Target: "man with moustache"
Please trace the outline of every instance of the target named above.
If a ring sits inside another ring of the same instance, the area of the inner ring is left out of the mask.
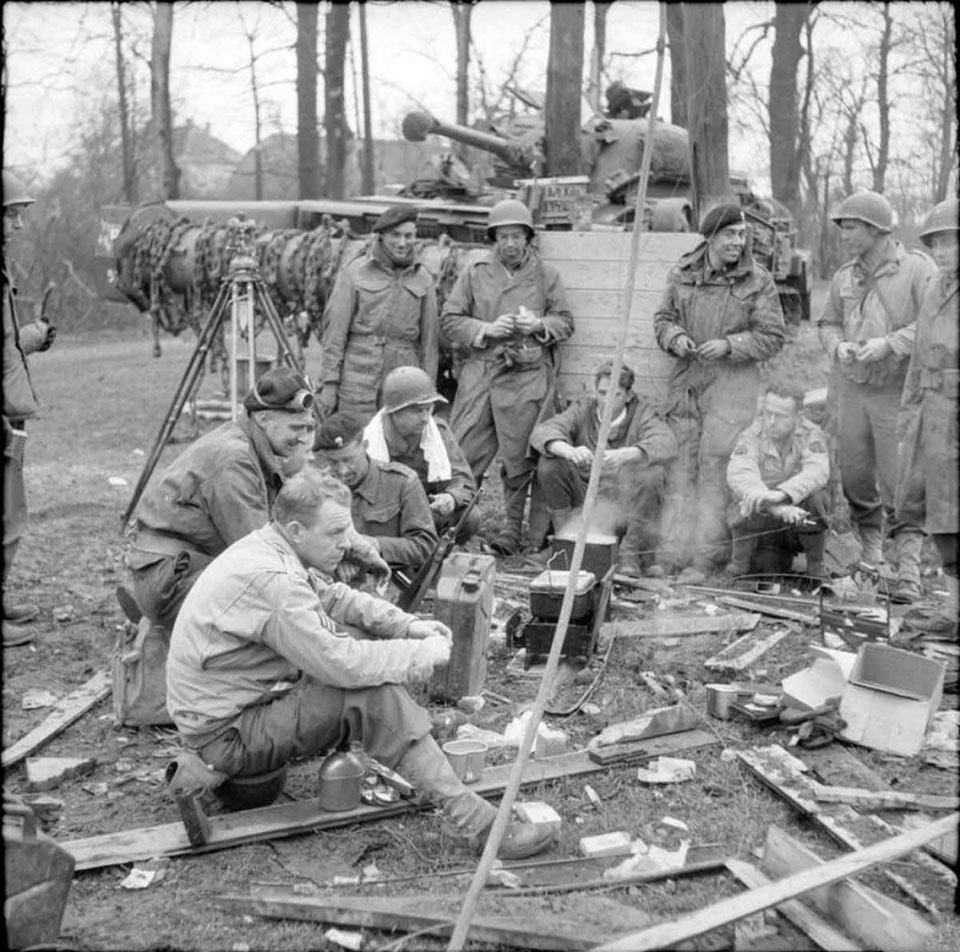
[[[853,257],[834,274],[824,309],[817,323],[822,346],[834,363],[837,407],[838,453],[842,487],[862,544],[862,561],[875,567],[884,557],[884,533],[895,539],[898,551],[897,581],[891,595],[895,601],[910,602],[920,596],[920,557],[923,535],[920,525],[898,520],[894,511],[898,456],[897,416],[909,359],[914,343],[919,309],[928,283],[937,276],[936,264],[921,251],[907,251],[891,235],[894,211],[885,196],[865,189],[848,196],[830,216],[840,229],[843,245]]]
[[[776,355],[784,344],[784,322],[776,287],[771,275],[751,258],[747,218],[739,204],[719,204],[705,213],[699,228],[704,241],[681,259],[668,276],[668,286],[653,319],[657,345],[675,360],[669,383],[667,420],[677,440],[680,455],[670,471],[661,525],[661,564],[673,568],[685,565],[679,581],[701,583],[722,558],[726,539],[725,510],[729,499],[725,469],[738,434],[754,419],[760,390],[759,363]]]
[[[336,412],[347,413],[365,424],[377,411],[383,380],[395,366],[417,365],[435,380],[438,366],[438,319],[434,278],[416,255],[416,207],[396,204],[383,212],[373,225],[373,240],[368,252],[344,266],[337,277],[323,317],[321,385],[319,404],[323,417]]]

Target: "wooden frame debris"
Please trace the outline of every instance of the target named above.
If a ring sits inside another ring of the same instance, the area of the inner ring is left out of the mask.
[[[736,640],[706,661],[704,665],[708,670],[718,671],[743,672],[753,665],[764,655],[790,634],[790,627],[779,627],[766,634],[759,632],[749,632]]]
[[[107,671],[100,671],[79,688],[59,701],[41,723],[8,748],[2,752],[2,768],[9,768],[34,752],[77,720],[84,714],[109,695],[111,690],[111,674]]]
[[[658,613],[641,620],[617,620],[605,624],[611,626],[616,637],[621,638],[653,638],[720,633],[735,631],[752,631],[760,621],[760,615],[755,612],[734,612],[734,613],[712,616],[703,614],[689,615],[677,615]]]
[[[857,788],[825,785],[814,783],[814,797],[818,802],[845,803],[862,809],[875,810],[960,810],[960,796],[941,796],[926,794],[916,794],[904,791],[889,790],[883,791],[873,791]]]

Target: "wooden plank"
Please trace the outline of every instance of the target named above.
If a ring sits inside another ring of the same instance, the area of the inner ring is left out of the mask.
[[[679,920],[662,923],[621,937],[597,947],[593,952],[648,952],[677,944],[771,907],[822,886],[826,886],[874,866],[913,851],[927,842],[957,828],[960,814],[952,814],[918,830],[908,832],[787,877],[713,904]]]
[[[831,918],[842,928],[870,948],[883,949],[887,952],[906,952],[926,948],[936,931],[933,925],[906,906],[876,891],[850,880],[843,880],[811,891],[804,897],[818,910]],[[774,825],[768,828],[762,864],[768,874],[777,879],[805,870],[819,867],[823,863],[816,853]]]
[[[781,914],[826,952],[861,952],[864,948],[827,920],[798,900],[790,899],[775,907],[777,912]],[[767,884],[771,881],[761,870],[749,863],[738,860],[729,860],[726,865],[729,872],[749,888],[753,889]]]
[[[960,852],[958,848],[958,831],[954,831],[932,842],[923,847],[938,859],[952,868],[956,868]],[[909,814],[903,817],[902,823],[905,828],[915,829],[927,822],[928,818],[913,814]]]
[[[2,768],[9,768],[37,750],[51,739],[59,734],[111,693],[111,674],[107,671],[100,671],[78,689],[57,702],[41,723],[8,748],[2,752]]]
[[[760,615],[755,613],[735,613],[723,615],[674,615],[658,612],[643,620],[619,620],[612,622],[612,634],[619,638],[639,638],[666,637],[735,631],[749,631],[756,627],[760,619]]]
[[[713,733],[700,729],[694,729],[630,743],[591,748],[588,752],[590,758],[599,764],[608,765],[630,764],[660,756],[669,756],[721,744],[720,739]]]
[[[728,606],[761,613],[773,617],[797,621],[807,625],[819,625],[819,616],[776,606],[761,603],[745,598],[741,598],[734,596],[720,596],[716,600],[720,603]]]
[[[790,634],[789,628],[781,627],[769,632],[750,632],[742,636],[705,662],[705,667],[712,670],[740,672],[745,671],[765,654]],[[753,616],[759,619],[759,615]]]
[[[582,260],[588,255],[598,260],[629,261],[632,236],[630,232],[621,231],[607,232],[598,230],[587,232],[540,232],[538,239],[543,260],[554,262]],[[681,255],[695,248],[703,239],[698,233],[649,233],[640,237],[639,262],[644,263],[658,261],[673,265]]]
[[[618,318],[623,306],[623,291],[618,288],[603,290],[568,287],[566,291],[567,300],[575,321],[575,335],[595,324],[601,330],[605,329],[609,338],[611,320]],[[653,328],[653,316],[661,301],[662,292],[651,290],[635,290],[631,302],[632,317],[638,323],[643,323],[643,334],[648,342],[647,346],[654,343]],[[639,330],[631,326],[630,331]]]
[[[110,833],[60,843],[75,858],[77,871],[137,861],[163,855],[172,856],[208,852],[256,842],[387,818],[417,809],[406,801],[384,806],[361,806],[349,811],[330,813],[321,809],[316,797],[307,800],[274,805],[252,810],[209,816],[209,834],[207,843],[197,848],[191,845],[183,823],[177,822]],[[570,776],[592,774],[607,768],[592,760],[581,750],[550,758],[529,761],[524,772],[522,786],[531,786]],[[483,779],[470,787],[481,795],[488,797],[499,795],[507,785],[511,764],[485,769]]]
[[[846,803],[862,809],[881,810],[960,810],[960,797],[910,793],[905,791],[873,791],[857,788],[825,785],[817,783],[813,785],[815,799],[820,802],[837,803]]]
[[[700,718],[689,706],[674,704],[649,710],[628,721],[614,723],[607,726],[589,742],[588,748],[607,746],[681,732],[695,727]]]
[[[260,887],[251,895],[228,894],[214,897],[215,905],[244,915],[255,914],[263,917],[309,921],[394,932],[418,932],[428,929],[432,935],[446,936],[452,933],[456,917],[423,910],[430,903],[422,895],[390,898],[292,895],[282,887]],[[472,919],[468,937],[476,941],[525,949],[552,950],[574,950],[582,948],[583,938],[573,934],[549,933],[500,917],[480,915]]]

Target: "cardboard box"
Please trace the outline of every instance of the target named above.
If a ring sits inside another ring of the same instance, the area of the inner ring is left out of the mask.
[[[860,648],[840,705],[840,716],[848,723],[840,737],[864,746],[911,757],[920,751],[928,724],[938,709],[942,696],[945,665],[904,650],[874,643],[865,643]]]
[[[830,655],[821,655],[815,658],[811,666],[783,679],[781,700],[783,706],[803,710],[815,709],[823,705],[832,697],[842,697],[857,656],[850,652],[832,651]],[[824,653],[831,649],[818,649]]]

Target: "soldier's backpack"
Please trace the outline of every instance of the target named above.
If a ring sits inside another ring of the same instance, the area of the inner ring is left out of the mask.
[[[166,663],[170,639],[170,631],[155,624],[144,615],[137,624],[128,621],[117,634],[112,668],[114,712],[118,725],[129,726],[170,725],[172,721],[166,707]]]

